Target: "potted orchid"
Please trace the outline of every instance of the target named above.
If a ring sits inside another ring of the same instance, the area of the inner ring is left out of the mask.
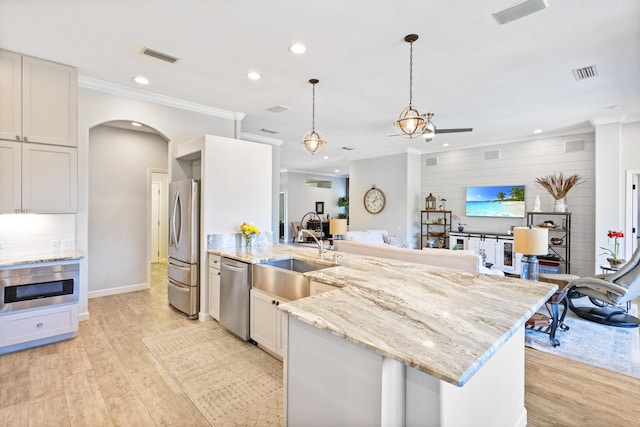
[[[241,223],[240,229],[243,235],[247,247],[251,246],[252,237],[258,234],[259,232],[259,228],[254,225],[245,223]]]
[[[601,249],[607,251],[600,255],[608,255],[607,260],[612,267],[617,267],[626,262],[626,260],[619,258],[620,241],[618,240],[624,237],[624,235],[622,231],[609,230],[607,234],[609,239],[614,238],[614,250],[607,248],[601,247]]]
[[[462,232],[463,230],[464,232],[464,227],[467,225],[461,222],[461,218],[457,215],[456,214],[452,214],[452,218],[453,220],[458,222],[458,231]]]

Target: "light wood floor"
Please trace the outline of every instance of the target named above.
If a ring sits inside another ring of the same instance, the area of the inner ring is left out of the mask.
[[[0,356],[0,426],[207,426],[208,422],[157,362],[142,342],[142,338],[187,325],[193,322],[168,307],[166,296],[166,267],[157,264],[153,270],[153,283],[150,290],[89,300],[90,320],[81,323],[78,338],[37,348]],[[529,426],[640,426],[640,380],[635,379],[527,348],[526,355],[525,403],[528,413]]]

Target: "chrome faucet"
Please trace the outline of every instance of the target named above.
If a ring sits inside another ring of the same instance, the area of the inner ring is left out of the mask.
[[[298,236],[298,242],[302,241],[303,233],[306,233],[310,235],[318,245],[318,247],[319,253],[318,251],[319,260],[324,260],[324,255],[327,251],[328,250],[323,247],[323,243],[321,239],[320,242],[315,236],[315,234],[311,231],[304,229],[300,229]]]

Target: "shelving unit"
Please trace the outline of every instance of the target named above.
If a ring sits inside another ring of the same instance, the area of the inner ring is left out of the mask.
[[[557,259],[550,257],[538,256],[540,263],[540,272],[543,273],[547,263],[552,269],[554,264],[558,267],[557,272],[561,273],[570,274],[571,246],[571,212],[527,212],[527,226],[538,226],[542,224],[546,221],[553,221],[556,227],[546,227],[549,231],[549,254],[554,255]],[[550,240],[555,238],[562,239],[562,244],[552,244]],[[554,273],[557,271],[549,271]]]
[[[421,228],[420,239],[421,237],[420,247],[427,247],[429,241],[433,241],[433,248],[449,248],[449,239],[452,228],[452,211],[446,210],[423,210],[421,213]]]

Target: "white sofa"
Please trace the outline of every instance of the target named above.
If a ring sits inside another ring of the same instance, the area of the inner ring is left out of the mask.
[[[402,261],[418,263],[461,270],[471,272],[479,272],[487,274],[504,275],[499,270],[489,269],[482,265],[482,257],[470,251],[460,250],[455,251],[431,248],[424,248],[420,250],[392,246],[384,243],[380,234],[381,243],[377,243],[377,233],[370,233],[374,230],[368,230],[369,237],[369,241],[360,241],[353,238],[349,240],[334,240],[335,249],[340,252],[391,259]],[[376,243],[372,243],[372,236]]]

